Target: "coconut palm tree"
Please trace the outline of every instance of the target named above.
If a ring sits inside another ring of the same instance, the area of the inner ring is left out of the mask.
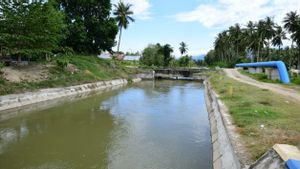
[[[178,45],[180,45],[179,50],[181,54],[182,55],[186,53],[187,53],[188,50],[187,45],[185,42],[182,42]]]
[[[217,56],[220,60],[225,62],[227,59],[226,51],[227,53],[228,51],[228,46],[229,42],[228,39],[229,39],[226,31],[224,31],[218,34],[214,43],[215,53],[216,51]]]
[[[277,26],[275,31],[274,38],[272,40],[272,45],[274,46],[278,46],[278,49],[281,50],[281,47],[283,44],[282,40],[287,39],[286,34],[283,30],[281,26]]]
[[[264,45],[267,47],[267,57],[269,54],[269,47],[270,41],[274,35],[274,24],[273,20],[269,17],[265,18],[267,19],[261,20],[259,21],[257,25],[257,34],[258,45],[257,49],[258,53],[257,59],[259,59],[256,61],[261,61],[262,57],[260,57],[260,52]]]
[[[283,21],[284,23],[284,28],[288,31],[292,33],[296,31],[297,31],[297,24],[299,27],[298,23],[299,25],[298,21],[299,23],[300,18],[296,11],[291,11],[291,12],[286,14],[286,16]]]
[[[266,57],[270,60],[269,52],[270,46],[271,41],[275,34],[275,32],[274,28],[275,24],[272,18],[268,17],[266,17],[264,23],[264,28],[266,41],[264,42],[266,46],[267,50],[267,54]]]
[[[297,42],[296,43],[298,47],[298,70],[300,67],[300,17],[295,10],[295,12],[291,11],[293,12],[287,13],[287,14],[283,21],[284,23],[284,28],[290,33],[291,33],[292,45],[293,47],[293,42]],[[293,51],[293,48],[292,49]]]
[[[258,40],[258,36],[259,38],[257,31],[257,24],[255,22],[251,21],[250,21],[246,24],[246,28],[244,30],[244,35],[242,40],[245,44],[245,49],[254,53],[254,57],[255,56],[257,52]],[[252,62],[254,58],[252,55]]]
[[[242,36],[242,32],[241,28],[239,24],[235,24],[234,26],[230,26],[228,31],[230,40],[231,44],[232,43],[234,51],[235,56],[237,56],[238,58],[239,54],[240,46],[242,44],[240,44]]]
[[[133,11],[131,11],[132,4],[126,4],[121,1],[117,4],[118,5],[114,4],[115,8],[114,12],[113,13],[116,17],[117,23],[118,21],[119,33],[119,38],[117,51],[119,52],[120,44],[121,43],[122,29],[127,29],[128,26],[130,22],[134,22],[135,21],[134,18],[130,17],[133,15]]]

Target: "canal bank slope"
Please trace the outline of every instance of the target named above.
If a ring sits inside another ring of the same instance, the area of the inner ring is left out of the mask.
[[[217,160],[219,156],[221,162],[227,160],[229,169],[231,165],[243,168],[253,163],[276,144],[288,144],[300,147],[300,126],[296,124],[300,121],[298,114],[300,106],[297,101],[289,97],[275,93],[267,89],[263,89],[250,85],[242,83],[229,77],[222,71],[218,71],[210,75],[209,82],[205,82],[206,85],[208,109],[210,116],[212,138],[214,146],[214,164],[217,165]],[[220,148],[219,153],[216,151],[219,146]],[[231,158],[224,158],[224,156],[229,157]],[[214,123],[216,123],[216,127],[214,127]],[[224,168],[223,164],[220,168]],[[217,130],[219,133],[215,134]],[[216,143],[213,141],[219,141]],[[231,149],[229,144],[231,144]]]
[[[0,112],[4,110],[6,110],[23,106],[32,104],[46,101],[74,95],[79,94],[91,92],[99,90],[103,90],[112,87],[125,85],[129,82],[125,79],[115,79],[117,80],[102,81],[94,83],[90,83],[86,84],[67,87],[57,88],[43,89],[33,92],[28,92],[20,94],[9,94],[11,95],[0,96]],[[141,81],[140,77],[135,79],[132,79],[132,82],[137,82]]]
[[[230,116],[226,107],[212,88],[210,82],[207,80],[204,81],[205,91],[205,97],[209,119],[211,127],[211,133],[213,149],[213,169],[239,169],[248,167],[248,156],[238,134],[234,131],[235,127]]]

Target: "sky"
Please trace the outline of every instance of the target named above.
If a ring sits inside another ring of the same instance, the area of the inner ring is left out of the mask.
[[[175,56],[180,57],[179,47],[179,43],[183,41],[188,44],[188,54],[194,56],[206,54],[209,50],[213,48],[213,43],[217,34],[223,30],[236,23],[239,23],[244,26],[249,20],[256,21],[263,19],[267,16],[272,17],[276,23],[282,25],[282,21],[287,12],[299,10],[297,11],[300,12],[300,0],[122,0],[123,2],[133,4],[132,9],[134,13],[135,22],[130,24],[128,28],[123,31],[120,50],[126,52],[131,52],[142,51],[149,44],[154,44],[158,43],[165,44],[169,44],[173,47]],[[120,1],[118,0],[112,0],[113,5]]]

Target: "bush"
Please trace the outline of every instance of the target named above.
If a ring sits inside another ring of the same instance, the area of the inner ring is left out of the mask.
[[[69,63],[69,59],[67,57],[63,57],[56,60],[56,62],[58,67],[63,70],[66,68]]]
[[[264,80],[268,79],[268,76],[266,74],[262,73],[257,73],[252,75],[254,76],[259,80]]]
[[[1,70],[3,69],[4,65],[4,63],[0,62],[0,84],[2,84],[6,81],[5,80],[3,76],[3,72]]]
[[[1,69],[4,68],[4,63],[0,62],[0,71],[1,73]]]
[[[300,85],[300,77],[295,77],[297,76],[293,77],[292,78],[292,83],[299,85]]]

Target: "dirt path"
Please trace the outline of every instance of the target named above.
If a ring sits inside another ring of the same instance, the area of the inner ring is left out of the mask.
[[[300,92],[295,90],[284,87],[277,84],[266,83],[258,81],[249,77],[245,75],[243,75],[235,69],[223,69],[227,76],[236,80],[240,82],[255,86],[260,88],[269,90],[276,93],[283,95],[292,99],[296,101],[300,101]]]

